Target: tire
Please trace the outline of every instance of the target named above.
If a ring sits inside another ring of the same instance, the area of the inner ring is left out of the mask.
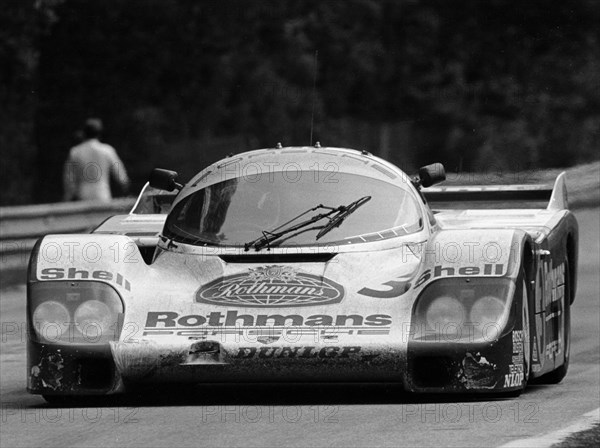
[[[564,353],[564,360],[563,364],[552,371],[540,377],[536,382],[540,384],[557,384],[561,382],[567,374],[569,366],[570,356],[570,347],[571,337],[570,333],[571,329],[570,320],[571,293],[570,289],[569,266],[568,258],[565,261],[565,281],[564,288],[565,292],[563,298],[563,328],[562,334]]]

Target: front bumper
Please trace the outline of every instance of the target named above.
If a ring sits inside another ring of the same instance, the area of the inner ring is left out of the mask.
[[[408,342],[406,388],[410,391],[424,393],[468,393],[511,392],[522,388],[524,378],[523,371],[522,354],[513,342],[512,330],[496,341],[481,343],[439,342],[423,341],[412,341]]]
[[[271,344],[256,345],[222,344],[216,341],[181,342],[169,344],[147,341],[131,343],[116,342],[100,346],[59,346],[30,341],[28,349],[28,390],[32,393],[42,394],[81,395],[108,394],[125,391],[126,385],[228,382],[400,382],[407,391],[426,393],[473,393],[508,392],[520,389],[523,384],[523,366],[519,354],[514,352],[513,332],[509,332],[497,341],[486,343],[462,343],[409,341],[408,346],[378,345],[369,346],[324,344],[286,346]]]

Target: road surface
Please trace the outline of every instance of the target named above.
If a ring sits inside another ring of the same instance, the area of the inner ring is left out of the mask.
[[[548,433],[567,426],[584,414],[598,407],[600,400],[600,314],[599,305],[600,251],[599,242],[600,226],[598,209],[577,211],[580,228],[579,288],[572,312],[573,326],[571,364],[568,376],[560,385],[531,387],[518,399],[466,401],[455,397],[429,397],[418,399],[404,395],[396,386],[332,385],[205,386],[197,390],[143,398],[129,398],[88,407],[64,408],[47,405],[41,397],[27,394],[25,390],[25,331],[15,331],[14,323],[25,326],[25,288],[21,286],[0,293],[0,314],[3,327],[0,348],[0,390],[1,414],[0,445],[5,447],[32,446],[56,447],[83,446],[103,447],[122,446],[255,446],[260,447],[281,446],[497,446],[519,439]]]

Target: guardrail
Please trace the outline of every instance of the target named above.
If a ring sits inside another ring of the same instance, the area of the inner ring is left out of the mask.
[[[73,233],[82,233],[89,232],[107,218],[117,214],[127,214],[135,202],[135,198],[121,198],[108,203],[88,202],[76,202],[8,207],[0,207],[0,284],[4,285],[25,281],[25,273],[31,251],[37,240],[41,237],[48,234]]]

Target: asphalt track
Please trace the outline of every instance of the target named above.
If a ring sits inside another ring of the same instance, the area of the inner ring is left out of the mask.
[[[566,379],[557,386],[532,386],[517,399],[493,400],[489,398],[466,400],[462,397],[417,397],[404,395],[397,387],[388,385],[311,385],[205,386],[193,391],[188,390],[96,403],[92,407],[50,407],[41,397],[29,395],[25,390],[25,333],[14,330],[14,323],[22,324],[25,319],[25,290],[23,286],[1,292],[0,313],[3,328],[0,349],[0,393],[1,415],[0,443],[3,447],[24,446],[91,446],[95,447],[128,446],[261,446],[498,446],[516,440],[549,433],[568,426],[584,414],[598,407],[600,400],[600,242],[599,210],[577,211],[580,228],[579,288],[572,312],[573,326],[571,365]]]

